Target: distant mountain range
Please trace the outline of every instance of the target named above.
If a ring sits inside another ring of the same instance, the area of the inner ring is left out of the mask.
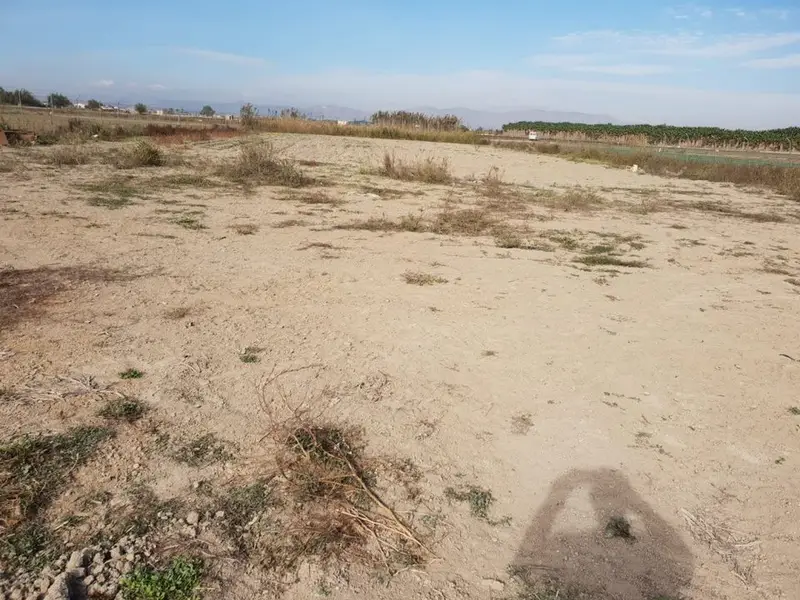
[[[507,123],[522,121],[569,122],[593,124],[598,123],[618,123],[613,117],[606,115],[572,112],[553,111],[537,109],[522,109],[500,112],[475,110],[463,107],[458,107],[442,109],[424,106],[422,107],[411,107],[406,110],[413,112],[418,112],[433,116],[454,115],[460,118],[464,124],[471,128],[498,129]],[[303,113],[313,118],[320,118],[352,121],[368,119],[372,112],[337,106],[322,106],[318,105],[298,109]],[[262,113],[269,109],[280,111],[281,107],[259,107]]]
[[[574,112],[567,112],[536,109],[518,109],[507,111],[476,110],[463,107],[441,109],[427,106],[419,106],[406,109],[412,112],[419,112],[434,116],[450,114],[458,116],[470,128],[499,129],[503,124],[522,121],[570,122],[594,124],[595,123],[620,123],[609,115]],[[303,114],[316,119],[325,119],[355,121],[368,119],[374,111],[370,111],[334,105],[295,106]],[[196,101],[185,101],[170,99],[153,98],[146,102],[152,108],[180,108],[189,112],[198,112],[204,104]],[[209,102],[218,113],[227,114],[238,114],[242,104],[238,102]],[[284,105],[256,104],[261,114],[264,115],[292,107]],[[134,104],[122,99],[121,105]]]

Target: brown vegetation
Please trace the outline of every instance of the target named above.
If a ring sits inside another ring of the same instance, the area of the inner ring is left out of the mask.
[[[415,181],[433,184],[445,184],[451,182],[453,178],[450,170],[450,166],[446,158],[438,159],[428,157],[412,162],[406,162],[387,152],[384,155],[382,165],[378,168],[377,173],[383,176],[404,181]]]
[[[234,160],[222,164],[217,168],[216,175],[240,184],[251,185],[271,185],[276,186],[299,187],[309,185],[314,181],[300,171],[292,161],[283,157],[270,141],[244,142],[240,147],[239,154]]]

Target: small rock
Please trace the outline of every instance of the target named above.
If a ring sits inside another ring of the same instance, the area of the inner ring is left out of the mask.
[[[105,561],[105,555],[103,552],[99,552],[95,554],[92,562],[97,565],[102,565]]]
[[[104,571],[105,567],[105,563],[94,563],[91,568],[91,570],[92,574],[96,576]]]
[[[121,558],[122,554],[119,547],[115,546],[111,548],[110,555],[111,559],[117,560],[117,559]]]
[[[125,556],[125,560],[129,562],[135,562],[136,558],[136,556],[134,552],[133,551],[129,551]]]
[[[105,573],[101,573],[96,576],[95,580],[96,584],[97,584],[101,585],[105,583],[106,579],[106,575]]]
[[[488,578],[484,578],[481,583],[483,586],[488,588],[494,591],[503,591],[505,587],[505,583],[496,579]]]
[[[84,551],[81,550],[72,552],[66,564],[66,569],[71,569],[83,567],[86,561],[87,555],[88,554]]]
[[[200,519],[200,514],[196,511],[192,511],[187,514],[186,519],[186,523],[193,526],[198,524]]]
[[[225,516],[225,512],[221,510],[219,511],[217,511],[214,516],[218,519],[223,519]]]
[[[45,578],[40,578],[35,580],[33,584],[35,589],[42,593],[46,593],[50,585],[50,581]]]
[[[105,587],[105,594],[107,597],[116,596],[119,590],[119,587],[117,583],[111,583]]]
[[[197,531],[195,527],[188,526],[184,528],[183,529],[183,533],[186,537],[195,538],[197,535]]]
[[[59,575],[48,589],[46,594],[44,600],[70,600],[70,596],[67,584],[67,576],[64,574]]]
[[[23,591],[18,587],[16,587],[11,590],[11,592],[9,596],[9,600],[23,600],[24,596]]]
[[[79,568],[74,568],[66,570],[65,573],[69,578],[81,579],[86,576],[87,570],[86,568],[81,567]]]

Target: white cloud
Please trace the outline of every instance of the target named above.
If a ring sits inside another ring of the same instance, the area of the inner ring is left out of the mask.
[[[176,50],[180,53],[201,58],[212,61],[218,62],[222,62],[241,65],[262,66],[267,64],[267,61],[262,58],[215,51],[211,50],[192,48],[177,48]]]
[[[151,90],[158,91],[168,89],[164,85],[156,83],[157,84],[150,84],[145,87],[148,87],[146,88]]]
[[[730,8],[725,10],[730,13],[739,18],[744,18],[748,17],[748,13],[743,9],[741,8]]]
[[[97,87],[106,88],[114,86],[114,81],[109,79],[102,79],[104,80],[99,80],[91,83],[92,87]]]
[[[666,14],[677,20],[688,20],[694,17],[699,17],[703,19],[708,19],[712,18],[714,14],[712,10],[705,6],[701,6],[694,4],[686,4],[673,7],[666,8]]]
[[[530,58],[531,64],[538,67],[559,69],[564,71],[592,73],[626,76],[641,76],[666,73],[673,71],[672,67],[665,65],[635,64],[613,62],[599,65],[597,55],[585,54],[540,54]]]
[[[591,54],[539,54],[531,57],[530,62],[536,66],[568,69],[583,65],[595,59],[595,56]]]
[[[664,65],[630,64],[611,64],[609,65],[584,65],[574,68],[573,71],[582,72],[617,75],[630,76],[642,76],[669,73],[674,70],[672,67]]]
[[[784,21],[788,20],[791,13],[791,11],[787,9],[762,9],[760,12],[762,15]]]
[[[705,58],[733,58],[742,57],[765,50],[778,48],[800,43],[800,32],[792,32],[765,34],[743,34],[719,36],[709,36],[701,33],[668,35],[642,32],[628,32],[607,30],[578,32],[554,38],[556,42],[563,46],[574,47],[601,47],[605,50],[616,49],[620,51],[648,53],[665,56]]]
[[[758,69],[783,69],[800,68],[800,54],[791,54],[780,57],[756,59],[744,62],[742,65],[746,67]]]

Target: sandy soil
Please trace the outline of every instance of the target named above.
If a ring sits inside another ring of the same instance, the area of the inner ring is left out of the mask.
[[[116,494],[132,482],[147,483],[163,498],[193,499],[199,481],[221,482],[255,476],[270,457],[264,437],[275,417],[302,405],[330,419],[363,427],[371,454],[412,460],[422,473],[420,503],[399,513],[425,535],[437,558],[383,580],[359,571],[347,576],[304,569],[287,598],[483,599],[523,597],[521,578],[550,579],[598,598],[676,597],[742,600],[800,598],[799,417],[788,409],[800,405],[800,206],[778,197],[717,184],[674,180],[494,148],[307,136],[274,136],[290,157],[322,164],[301,168],[326,183],[325,193],[342,201],[337,207],[287,200],[285,189],[163,189],[118,210],[88,205],[76,184],[110,175],[112,167],[93,165],[57,169],[32,163],[24,173],[0,175],[0,269],[87,267],[116,270],[125,276],[67,282],[34,306],[0,320],[0,380],[19,394],[0,404],[0,437],[96,421],[100,398],[71,392],[86,377],[149,402],[153,414],[117,437],[95,462],[76,473],[73,488],[52,510],[56,513],[99,489]],[[582,253],[559,246],[554,252],[497,247],[492,237],[334,229],[359,218],[438,214],[444,202],[465,208],[482,200],[478,180],[494,166],[514,185],[560,190],[578,185],[598,192],[604,204],[568,212],[536,206],[526,219],[527,237],[558,229],[590,245],[614,236],[638,236],[624,257],[648,262],[645,268],[585,266],[573,260]],[[202,468],[177,464],[153,451],[155,425],[177,439],[212,432],[236,447],[236,459]],[[368,173],[387,150],[406,159],[447,157],[458,182],[445,185],[399,182]],[[243,570],[228,560],[208,597],[253,598],[264,588],[256,569]],[[488,520],[473,517],[467,505],[447,498],[446,488],[472,485],[491,491],[495,500]],[[235,141],[199,144],[183,152],[189,160],[215,162],[235,152]],[[634,541],[605,536],[608,519],[621,516],[632,522]],[[437,275],[447,282],[420,287],[405,282],[409,270]],[[118,373],[132,366],[146,373],[141,380],[120,382]],[[247,365],[238,358],[245,347],[259,347],[259,362]],[[760,222],[740,215],[763,212],[784,217],[785,222]],[[696,208],[698,200],[726,203],[728,214]],[[191,231],[174,222],[188,214],[206,227]],[[246,223],[258,227],[253,235],[239,235],[230,227]]]

